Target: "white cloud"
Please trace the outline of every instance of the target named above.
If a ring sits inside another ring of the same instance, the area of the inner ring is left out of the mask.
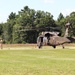
[[[53,4],[54,2],[54,0],[44,0],[44,3],[49,3]]]
[[[70,12],[71,14],[74,10],[75,12],[75,9],[67,9],[61,12],[64,16],[70,15]]]

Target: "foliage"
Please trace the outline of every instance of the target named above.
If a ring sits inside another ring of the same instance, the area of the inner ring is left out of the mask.
[[[53,19],[53,15],[50,14],[52,13],[42,11],[40,10],[36,11],[33,9],[31,9],[27,6],[26,6],[18,12],[18,14],[11,12],[8,18],[6,23],[1,23],[0,26],[0,37],[2,37],[5,43],[36,43],[37,36],[42,32],[42,28],[41,30],[38,30],[39,28],[52,27],[57,27],[55,26],[62,28],[59,30],[61,34],[61,36],[64,36],[65,26],[66,22],[69,21],[70,21],[71,25],[71,27],[69,33],[70,38],[71,36],[75,36],[75,32],[74,34],[75,30],[75,12],[70,13],[70,15],[69,15],[65,17],[64,17],[62,13],[60,13],[57,20],[56,21]],[[36,30],[32,30],[32,29],[36,29]]]
[[[3,30],[3,23],[1,23],[0,26],[0,36],[2,36]]]
[[[60,13],[57,20],[59,21],[63,19],[64,17],[62,13]]]

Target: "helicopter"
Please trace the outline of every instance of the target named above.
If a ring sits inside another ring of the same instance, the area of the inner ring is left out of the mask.
[[[47,31],[46,33],[46,31],[41,33],[42,34],[38,36],[37,40],[37,44],[38,48],[42,48],[41,47],[46,45],[51,46],[54,48],[56,48],[56,46],[61,45],[62,45],[63,50],[65,48],[64,45],[65,43],[69,43],[74,41],[75,39],[70,37],[68,37],[68,32],[70,27],[70,23],[68,23],[70,22],[66,23],[65,28],[66,28],[65,35],[63,37],[59,36],[59,32],[51,32]]]

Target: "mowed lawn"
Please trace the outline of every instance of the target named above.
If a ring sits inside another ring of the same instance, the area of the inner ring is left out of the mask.
[[[7,49],[9,50],[0,50],[0,75],[75,75],[75,50],[73,49],[64,49],[60,48],[54,49],[50,47],[50,48],[45,47],[45,48],[40,49],[34,48],[24,49],[24,47],[21,51],[21,49],[17,50],[14,48],[13,50]]]

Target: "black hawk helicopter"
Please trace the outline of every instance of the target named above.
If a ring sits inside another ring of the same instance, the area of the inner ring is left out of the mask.
[[[64,44],[67,43],[69,43],[75,41],[75,39],[70,37],[68,37],[68,32],[70,27],[70,23],[68,23],[70,22],[66,23],[65,28],[66,28],[64,37],[59,36],[59,32],[52,32],[46,31],[48,32],[44,31],[46,32],[42,32],[42,34],[38,36],[37,40],[37,44],[38,48],[40,48],[45,45],[48,45],[54,47],[52,48],[56,48],[56,46],[61,45],[62,45],[62,48],[64,48]]]

